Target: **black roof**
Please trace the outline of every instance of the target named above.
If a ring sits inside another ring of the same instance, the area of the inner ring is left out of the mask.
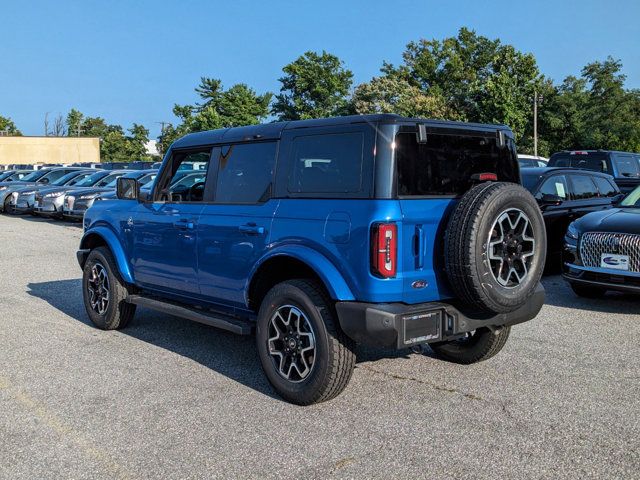
[[[278,139],[284,130],[303,128],[336,126],[349,124],[412,123],[424,123],[436,127],[452,127],[456,128],[467,127],[479,130],[506,130],[510,132],[510,128],[504,125],[457,122],[444,120],[432,120],[399,116],[395,114],[372,114],[368,115],[356,115],[316,119],[279,122],[248,126],[227,128],[193,133],[187,135],[175,141],[171,147],[179,148],[218,143],[268,139]]]
[[[590,175],[610,178],[614,178],[610,175],[602,172],[578,168],[568,167],[523,167],[520,169],[521,175],[530,176],[537,176],[539,177],[552,172],[558,172],[577,173]]]
[[[576,155],[576,156],[593,154],[600,153],[616,153],[631,154],[638,155],[638,152],[620,151],[613,150],[591,149],[585,149],[583,150],[579,149],[574,150],[564,150],[554,153],[550,156],[563,155]],[[579,154],[575,152],[584,152]]]

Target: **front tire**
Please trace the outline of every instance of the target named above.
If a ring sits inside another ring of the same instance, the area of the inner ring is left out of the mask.
[[[259,355],[266,376],[278,394],[288,401],[300,405],[308,405],[329,400],[341,393],[348,384],[355,366],[355,343],[340,330],[334,306],[331,300],[315,281],[303,279],[285,281],[276,285],[267,293],[260,307],[257,324],[256,338]]]
[[[476,330],[463,339],[445,342],[440,342],[428,345],[439,358],[455,363],[464,364],[470,364],[486,360],[499,353],[504,346],[510,334],[510,327],[504,327],[497,330],[492,330],[485,328]]]
[[[136,306],[126,301],[129,292],[127,284],[121,278],[112,254],[107,247],[98,247],[90,252],[84,266],[82,284],[84,304],[87,314],[96,327],[105,330],[110,330],[124,328],[135,314]]]

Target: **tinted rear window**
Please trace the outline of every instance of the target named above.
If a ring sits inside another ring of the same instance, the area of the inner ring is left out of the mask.
[[[595,182],[602,197],[611,197],[616,195],[620,192],[618,190],[608,179],[600,177],[594,177],[593,179]]]
[[[343,133],[341,134],[331,134],[300,136],[294,139],[292,149],[292,169],[288,183],[288,191],[292,193],[351,193],[360,192],[362,185],[362,169],[364,137],[362,133]]]
[[[495,137],[464,135],[428,134],[426,143],[418,143],[416,133],[404,132],[396,136],[397,191],[399,196],[459,195],[469,190],[473,183],[472,176],[477,173],[495,173],[499,180],[518,181],[519,171],[514,151],[509,148],[498,148]]]

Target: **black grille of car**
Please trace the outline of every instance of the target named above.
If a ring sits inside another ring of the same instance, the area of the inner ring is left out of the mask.
[[[602,254],[617,254],[629,256],[629,270],[635,272],[640,272],[640,235],[598,232],[591,232],[583,234],[580,244],[580,255],[583,265],[590,267],[601,267]]]

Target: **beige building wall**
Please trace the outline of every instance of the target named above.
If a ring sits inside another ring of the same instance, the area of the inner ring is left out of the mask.
[[[81,137],[44,137],[12,136],[0,136],[0,164],[32,164],[55,163],[69,164],[79,162],[100,162],[99,138]]]

